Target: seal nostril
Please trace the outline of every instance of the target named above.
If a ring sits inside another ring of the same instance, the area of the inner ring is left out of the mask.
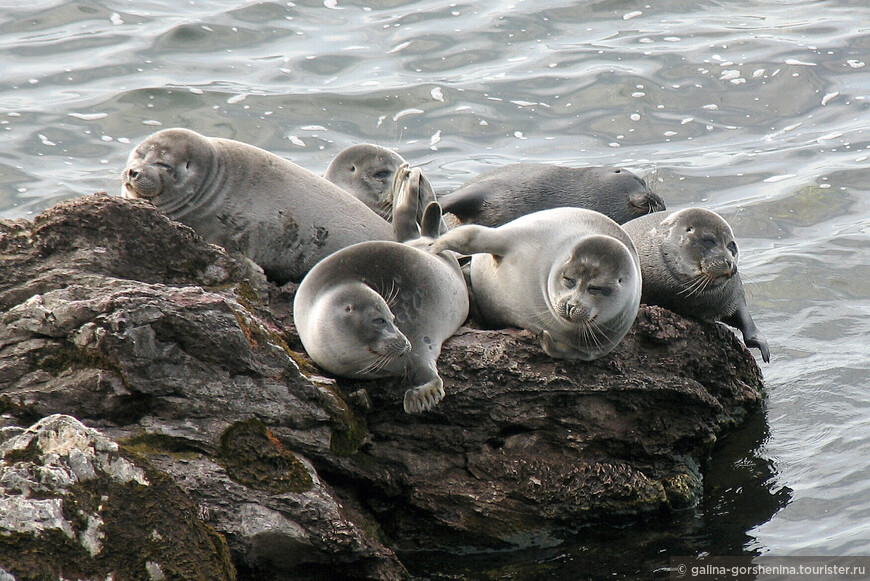
[[[128,172],[129,178],[134,179],[138,177],[139,173],[138,171],[131,169]]]

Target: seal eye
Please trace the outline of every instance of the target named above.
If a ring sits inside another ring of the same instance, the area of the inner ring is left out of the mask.
[[[574,289],[572,288],[576,287],[577,283],[576,279],[566,276],[563,275],[562,280],[562,285],[569,289]]]
[[[372,322],[376,327],[381,328],[385,327],[387,324],[387,320],[383,317],[378,317],[374,319],[373,318]]]
[[[709,250],[713,249],[716,245],[716,241],[712,238],[708,237],[706,237],[701,240],[701,244],[703,245],[704,249]]]
[[[608,287],[602,286],[594,286],[590,285],[587,289],[588,293],[595,296],[602,296],[606,297],[612,295],[612,289]]]
[[[385,170],[380,170],[373,174],[373,178],[380,180],[384,180],[390,177],[392,173],[391,171],[384,169]]]

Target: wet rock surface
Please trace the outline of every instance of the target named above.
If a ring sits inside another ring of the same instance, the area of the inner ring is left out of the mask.
[[[552,361],[526,331],[485,331],[466,326],[446,342],[438,365],[448,394],[433,412],[413,416],[402,412],[402,380],[358,381],[326,378],[306,358],[291,323],[292,284],[278,290],[256,276],[186,228],[167,219],[145,203],[96,194],[61,204],[30,221],[0,221],[0,412],[8,437],[55,413],[73,417],[120,445],[118,454],[168,485],[196,511],[189,521],[225,540],[239,579],[330,578],[402,579],[408,576],[394,550],[458,547],[509,547],[559,528],[571,528],[602,519],[628,521],[693,505],[703,486],[698,466],[719,436],[760,405],[761,375],[750,352],[723,326],[696,323],[659,308],[643,306],[632,331],[614,352],[592,363]],[[25,565],[4,554],[0,567],[24,580]],[[2,475],[28,459],[7,452],[0,467]],[[21,490],[4,488],[4,503],[21,503],[30,497]],[[56,571],[68,578],[85,578],[88,573]],[[208,551],[220,562],[220,542]],[[68,537],[62,526],[50,534]]]

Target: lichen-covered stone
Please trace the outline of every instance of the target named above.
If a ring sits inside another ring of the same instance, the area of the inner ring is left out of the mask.
[[[233,580],[236,576],[225,540],[197,518],[197,509],[172,481],[139,460],[129,458],[114,442],[70,416],[53,415],[44,419],[0,445],[0,560],[6,573],[16,579],[152,579],[158,569],[165,578]]]

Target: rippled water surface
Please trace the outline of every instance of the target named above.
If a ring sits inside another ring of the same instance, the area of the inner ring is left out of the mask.
[[[100,190],[119,192],[119,173],[132,146],[156,129],[177,126],[254,143],[321,173],[335,154],[352,143],[374,142],[391,147],[425,170],[440,193],[490,167],[523,160],[579,165],[619,164],[645,176],[672,209],[698,204],[717,210],[730,221],[741,244],[741,262],[754,318],[771,343],[772,363],[763,366],[768,392],[765,412],[727,440],[708,466],[705,504],[671,524],[588,532],[557,547],[496,556],[414,556],[415,573],[424,577],[518,578],[521,569],[553,579],[660,577],[669,554],[754,552],[781,555],[870,555],[870,340],[870,134],[870,9],[863,0],[662,2],[525,0],[464,2],[337,0],[288,2],[200,1],[32,1],[23,6],[0,0],[0,217],[30,217],[59,200]]]

